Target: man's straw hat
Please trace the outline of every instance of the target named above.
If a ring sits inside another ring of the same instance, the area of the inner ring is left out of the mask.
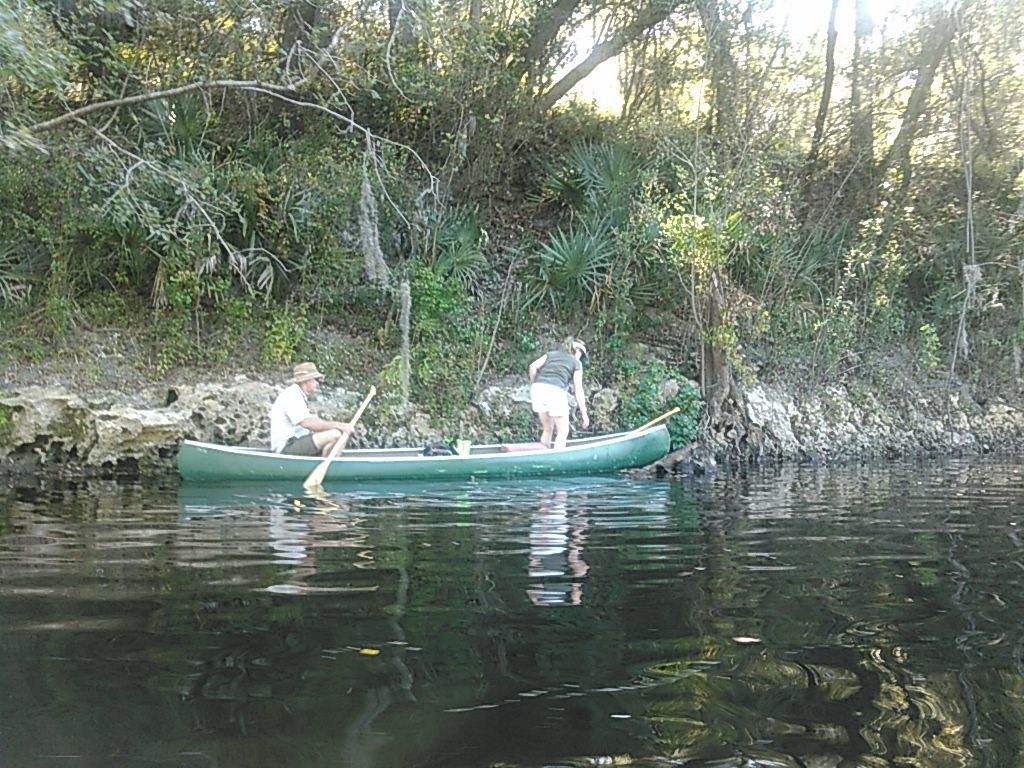
[[[291,383],[301,383],[313,379],[324,379],[324,374],[319,371],[314,363],[310,362],[303,362],[294,366],[292,379],[287,380]]]

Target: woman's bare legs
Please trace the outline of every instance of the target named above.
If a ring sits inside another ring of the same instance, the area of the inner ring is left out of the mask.
[[[554,421],[548,412],[543,412],[538,414],[541,422],[542,430],[540,441],[545,447],[551,447],[552,433],[554,425]]]
[[[565,447],[567,441],[569,429],[569,415],[563,416],[551,417],[554,423],[555,433],[554,448],[561,448]]]

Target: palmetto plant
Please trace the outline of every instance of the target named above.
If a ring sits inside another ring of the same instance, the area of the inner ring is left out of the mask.
[[[452,278],[467,288],[474,286],[481,272],[487,265],[487,260],[481,249],[487,239],[486,232],[480,227],[476,210],[459,206],[442,221],[436,234],[436,255],[433,267],[438,273]]]
[[[19,257],[17,247],[12,243],[0,243],[0,304],[10,305],[22,302],[28,297],[31,290],[30,275],[25,260]]]
[[[550,174],[545,185],[545,196],[559,202],[573,212],[573,223],[567,228],[559,229],[542,244],[528,266],[526,278],[530,285],[527,297],[530,302],[546,301],[558,309],[569,311],[598,306],[610,294],[627,295],[635,287],[638,247],[646,238],[642,203],[650,177],[649,165],[626,146],[612,144],[577,144],[571,150],[562,168]]]
[[[591,232],[581,227],[567,230],[557,230],[547,242],[541,244],[535,256],[531,261],[533,268],[528,277],[530,284],[527,296],[528,303],[549,303],[557,313],[574,311],[595,303],[602,294],[608,272],[614,258],[614,240],[606,229]]]
[[[563,167],[550,173],[545,185],[545,196],[558,201],[585,218],[611,218],[613,227],[626,223],[632,204],[649,179],[649,164],[640,158],[627,146],[615,144],[588,144],[580,143],[572,147]]]

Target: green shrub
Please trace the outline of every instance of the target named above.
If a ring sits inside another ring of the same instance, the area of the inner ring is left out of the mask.
[[[297,307],[287,304],[282,308],[271,312],[265,322],[261,358],[267,364],[278,366],[292,362],[306,332],[308,325],[308,319],[305,307]]]
[[[0,436],[4,436],[11,428],[13,424],[15,411],[12,407],[0,405]]]
[[[937,330],[932,324],[924,323],[919,328],[918,352],[917,359],[922,368],[929,370],[934,370],[938,368],[941,362],[940,355],[941,346]]]
[[[412,400],[431,411],[443,415],[453,415],[469,401],[474,383],[483,322],[472,299],[457,281],[421,267],[415,270],[410,284],[412,303],[410,338]]]
[[[477,288],[481,274],[488,264],[487,259],[482,250],[487,241],[487,233],[480,227],[477,210],[468,208],[458,207],[441,221],[436,233],[436,255],[434,261],[434,269],[439,273],[456,281],[468,289]]]
[[[539,422],[531,411],[526,407],[511,410],[507,417],[505,427],[508,440],[527,442],[538,439],[539,433]]]
[[[577,313],[586,309],[599,295],[605,282],[605,276],[614,258],[614,242],[608,232],[602,231],[591,233],[579,228],[559,230],[552,234],[548,242],[542,243],[530,265],[527,278],[530,284],[527,304],[542,303],[549,305],[560,316]]]
[[[621,395],[621,410],[623,425],[628,428],[636,428],[676,406],[682,410],[668,420],[673,450],[693,442],[697,438],[703,404],[698,385],[684,377],[678,368],[658,359],[651,359],[643,362],[626,361],[621,366],[622,381],[619,386]],[[678,393],[665,400],[659,390],[661,384],[673,379],[679,386]]]

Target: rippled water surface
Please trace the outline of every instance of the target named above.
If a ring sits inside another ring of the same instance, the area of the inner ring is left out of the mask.
[[[921,767],[1020,765],[1024,726],[1024,564],[1022,471],[1015,463],[989,460],[834,469],[785,469],[685,484],[614,476],[537,481],[332,487],[324,498],[303,497],[300,487],[83,484],[0,489],[0,766],[341,766],[354,768],[499,766]]]

